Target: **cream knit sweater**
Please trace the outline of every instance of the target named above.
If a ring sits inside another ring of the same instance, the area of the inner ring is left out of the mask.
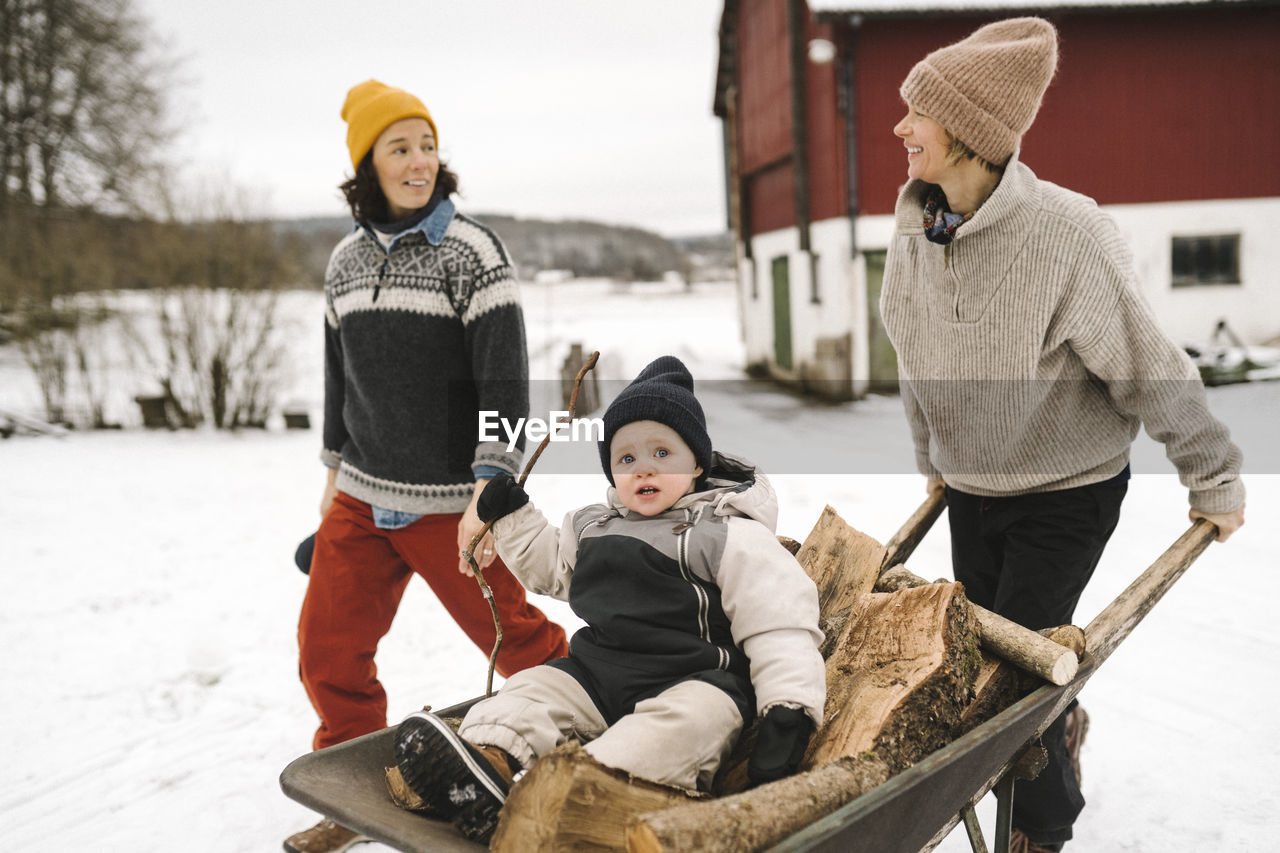
[[[1041,180],[1014,157],[993,194],[945,247],[926,240],[921,222],[927,184],[911,180],[898,198],[895,235],[888,250],[881,303],[885,326],[898,354],[902,392],[921,472],[969,493],[998,496],[1055,490],[1107,480],[1123,469],[1140,425],[1165,446],[1197,510],[1229,513],[1244,503],[1240,450],[1230,441],[1227,428],[1209,413],[1199,375],[1187,356],[1162,332],[1137,287],[1130,254],[1113,221],[1089,198]]]

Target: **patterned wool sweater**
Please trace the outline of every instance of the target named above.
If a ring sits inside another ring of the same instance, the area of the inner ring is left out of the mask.
[[[1229,512],[1243,504],[1245,490],[1239,478],[1241,455],[1224,426],[1209,413],[1197,371],[1184,352],[1163,333],[1137,287],[1130,253],[1114,222],[1091,199],[1042,180],[1014,158],[994,192],[946,247],[924,237],[922,208],[930,184],[910,181],[897,200],[896,231],[888,251],[881,302],[885,327],[898,353],[902,392],[921,472],[968,493],[999,496],[1053,490],[1103,481],[1123,471],[1140,425],[1166,448],[1197,510]]]
[[[527,360],[522,312],[512,262],[497,236],[479,222],[459,213],[447,199],[418,227],[397,236],[388,252],[370,231],[360,227],[338,244],[331,256],[325,278],[326,320],[325,409],[322,462],[338,469],[337,489],[375,506],[419,514],[456,513],[465,510],[474,489],[474,466],[483,465],[517,473],[524,445],[509,453],[504,442],[478,442],[478,411],[495,411],[512,422],[528,415]]]

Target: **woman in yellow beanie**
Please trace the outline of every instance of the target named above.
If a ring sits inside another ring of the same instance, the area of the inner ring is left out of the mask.
[[[1209,413],[1198,373],[1185,354],[1163,333],[1141,295],[1127,247],[1113,222],[1093,200],[1039,179],[1019,158],[1019,148],[1057,68],[1057,32],[1047,20],[1027,17],[998,21],[928,55],[912,69],[900,89],[908,113],[892,130],[904,143],[908,182],[900,193],[884,276],[880,311],[899,358],[901,389],[921,471],[930,491],[946,489],[954,573],[973,601],[1036,630],[1068,623],[1117,521],[1129,476],[1129,449],[1141,425],[1163,443],[1190,494],[1191,518],[1209,518],[1223,541],[1244,522],[1241,455],[1224,426]],[[1019,783],[1013,803],[1015,850],[1060,851],[1085,803],[1079,788],[1078,751],[1088,720],[1075,704],[1043,734],[1050,764],[1034,782]]]
[[[342,109],[354,176],[341,185],[357,226],[332,252],[325,277],[325,411],[321,460],[329,468],[299,626],[300,676],[320,720],[313,748],[327,747],[385,727],[387,702],[373,659],[379,642],[389,629],[406,586],[414,573],[424,578],[455,622],[488,658],[496,630],[489,607],[460,555],[481,527],[474,504],[489,479],[499,473],[518,474],[523,447],[477,440],[481,410],[515,422],[528,414],[527,356],[519,292],[511,259],[495,233],[453,206],[459,179],[439,159],[437,126],[420,98],[371,79],[350,89]],[[503,677],[568,654],[564,631],[526,600],[524,589],[496,556],[488,536],[476,552],[498,607],[505,638],[495,666]],[[327,819],[285,841],[287,851],[343,851],[360,837]]]

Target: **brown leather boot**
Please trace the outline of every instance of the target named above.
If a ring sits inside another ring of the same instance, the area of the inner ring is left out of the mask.
[[[1009,853],[1058,853],[1060,847],[1050,847],[1042,846],[1030,841],[1023,831],[1019,829],[1014,829],[1011,834],[1009,846]]]
[[[1079,754],[1089,727],[1089,718],[1083,707],[1077,704],[1075,708],[1067,714],[1065,725],[1065,738],[1067,751],[1070,757],[1075,778],[1078,786],[1082,783],[1082,775]]]
[[[513,780],[519,766],[515,759],[504,750],[496,746],[473,744],[470,745],[491,764],[495,770],[509,786],[513,784]]]
[[[341,853],[355,844],[372,840],[354,831],[342,826],[326,818],[311,828],[292,835],[284,841],[283,846],[286,853]]]

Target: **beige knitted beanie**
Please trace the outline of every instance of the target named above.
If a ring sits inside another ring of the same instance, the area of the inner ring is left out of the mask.
[[[1049,22],[1036,16],[1002,20],[982,27],[959,42],[934,51],[912,69],[899,90],[905,103],[935,120],[985,160],[1002,166],[1018,148],[1020,139],[1032,123],[1057,64],[1057,32]]]

